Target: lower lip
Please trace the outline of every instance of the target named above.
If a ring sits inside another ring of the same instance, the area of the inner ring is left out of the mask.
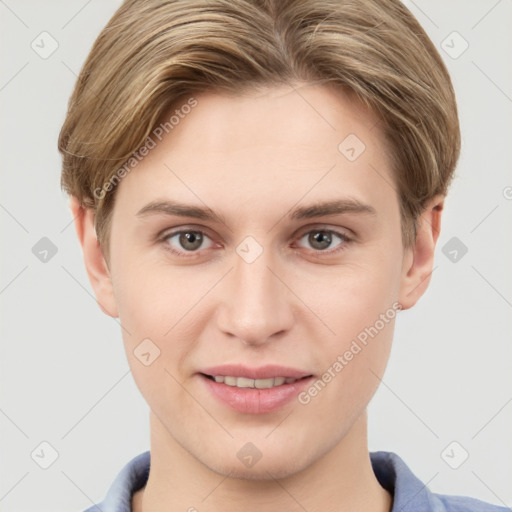
[[[201,378],[215,397],[225,404],[237,411],[243,413],[258,414],[271,412],[279,409],[294,399],[307,386],[311,383],[313,377],[304,378],[291,383],[282,385],[267,389],[245,388],[240,388],[222,383],[218,383],[200,374]]]

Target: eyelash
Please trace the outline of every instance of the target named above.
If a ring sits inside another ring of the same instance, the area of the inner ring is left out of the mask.
[[[201,250],[191,251],[180,251],[175,249],[169,244],[168,240],[177,235],[184,233],[198,233],[205,237],[210,238],[206,232],[199,228],[183,228],[178,230],[164,233],[163,235],[158,237],[159,241],[164,245],[164,248],[175,255],[185,257],[193,257],[198,254]],[[337,248],[329,250],[321,250],[311,249],[316,255],[325,256],[339,253],[346,249],[347,244],[352,243],[352,239],[344,233],[335,230],[324,228],[316,228],[303,232],[296,240],[301,240],[305,236],[313,232],[327,233],[330,235],[334,235],[341,239],[341,242]]]

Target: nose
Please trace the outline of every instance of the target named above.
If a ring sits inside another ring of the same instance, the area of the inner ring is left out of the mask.
[[[220,297],[220,304],[217,312],[218,326],[221,331],[247,345],[261,345],[276,339],[278,335],[289,330],[292,326],[294,321],[293,308],[293,296],[288,287],[282,271],[282,266],[278,267],[270,254],[270,250],[264,250],[255,261],[249,263],[234,251],[233,268],[219,293]]]

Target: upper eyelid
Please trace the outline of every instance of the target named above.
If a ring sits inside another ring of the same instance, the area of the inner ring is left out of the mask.
[[[210,230],[206,228],[192,225],[188,226],[187,225],[183,227],[180,226],[175,228],[168,228],[160,231],[156,236],[156,240],[164,240],[172,236],[185,232],[199,232],[204,234],[211,238],[210,234]]]
[[[323,231],[330,232],[344,236],[347,238],[352,238],[351,230],[347,228],[335,227],[333,228],[326,225],[322,226],[323,225],[317,225],[313,226],[306,226],[303,230],[299,230],[300,235],[296,236],[302,236],[312,231]],[[350,231],[350,233],[346,232]]]

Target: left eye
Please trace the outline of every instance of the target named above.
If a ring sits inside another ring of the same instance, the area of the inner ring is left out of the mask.
[[[312,246],[314,251],[321,252],[333,252],[337,251],[340,247],[350,240],[346,235],[335,231],[330,230],[316,229],[318,230],[313,230],[306,233],[299,239],[302,240],[306,238],[308,243]],[[333,243],[333,237],[340,239],[341,242],[336,246],[338,248],[328,251],[325,250]]]

